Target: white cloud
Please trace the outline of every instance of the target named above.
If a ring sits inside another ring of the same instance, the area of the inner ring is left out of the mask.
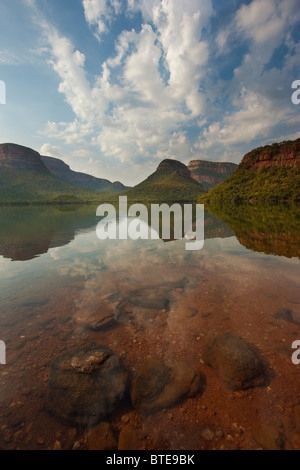
[[[236,12],[233,19],[227,27],[219,31],[216,38],[216,43],[220,54],[224,52],[230,53],[230,47],[234,47],[234,43],[247,40],[250,41],[250,55],[259,55],[260,63],[263,59],[264,65],[268,63],[274,51],[283,41],[287,44],[289,36],[288,32],[290,27],[300,20],[300,13],[298,0],[253,0],[248,4],[243,4]]]
[[[161,45],[164,60],[164,64],[169,74],[169,78],[168,83],[170,92],[176,100],[185,100],[187,106],[193,115],[198,115],[204,112],[203,99],[199,91],[199,86],[204,73],[204,69],[209,57],[209,49],[206,41],[201,40],[203,27],[207,26],[209,19],[213,12],[211,0],[197,0],[190,2],[183,0],[172,1],[168,0],[156,1],[149,1],[144,0],[134,3],[140,7],[145,19],[153,22],[157,32],[157,37]]]
[[[58,91],[65,95],[65,99],[71,106],[76,116],[83,121],[88,121],[97,116],[97,108],[96,104],[93,100],[91,88],[87,79],[84,68],[85,60],[85,56],[79,51],[74,49],[70,41],[66,38],[60,36],[55,30],[51,29],[48,32],[48,38],[51,48],[52,59],[50,61],[55,71],[60,76],[61,80]]]
[[[243,88],[241,95],[238,110],[224,117],[223,121],[215,122],[205,129],[202,136],[196,146],[197,149],[202,149],[206,150],[220,145],[226,148],[243,143],[249,143],[259,136],[266,138],[274,127],[282,122],[288,122],[292,115],[290,107],[282,108],[278,108],[270,99]],[[300,124],[300,115],[296,121]]]
[[[109,26],[115,15],[119,14],[122,9],[122,0],[83,0],[83,5],[84,9],[85,17],[89,25],[96,27],[96,35],[100,41],[103,34],[108,32]]]
[[[297,0],[253,0],[250,4],[242,6],[238,11],[236,16],[237,26],[240,31],[246,33],[246,35],[256,42],[261,44],[275,37],[280,41],[282,37],[283,32],[287,26],[291,15],[292,15],[296,12],[295,7],[299,6]]]
[[[87,136],[96,133],[90,143],[100,146],[103,156],[117,158],[121,163],[130,162],[137,163],[139,158],[144,161],[154,156],[156,158],[180,156],[175,147],[182,148],[188,153],[188,145],[179,128],[198,117],[204,119],[205,101],[203,94],[199,91],[204,73],[204,67],[208,60],[209,52],[208,44],[202,40],[202,30],[212,11],[210,0],[190,2],[179,0],[177,2],[167,1],[146,3],[139,5],[146,19],[151,14],[151,24],[144,24],[140,32],[132,31],[122,31],[116,44],[116,55],[102,64],[102,74],[98,76],[93,86],[89,83],[85,70],[85,57],[82,52],[75,50],[70,40],[60,35],[55,29],[44,23],[43,27],[50,45],[51,59],[50,63],[61,79],[59,89],[74,112],[76,117],[72,123],[48,123],[45,133],[50,137],[64,140],[67,144],[82,143]],[[118,12],[120,8],[118,2],[84,1],[85,15],[89,25],[105,17],[109,22],[112,11]]]
[[[229,103],[225,115],[218,119],[205,128],[196,146],[197,149],[212,149],[221,148],[226,151],[230,148],[234,151],[235,147],[250,143],[258,138],[265,141],[272,136],[273,141],[282,139],[273,131],[279,124],[292,131],[299,119],[295,114],[295,109],[290,106],[290,85],[293,67],[296,67],[295,60],[299,60],[299,46],[293,42],[290,32],[292,27],[299,21],[299,9],[297,0],[252,0],[252,2],[242,5],[237,11],[228,27],[220,30],[216,38],[216,43],[218,54],[232,54],[236,44],[248,42],[240,64],[234,71],[232,80],[218,84],[219,92],[222,96],[228,96]],[[272,58],[274,51],[284,43],[287,49],[285,58],[280,68],[268,67]]]
[[[53,122],[48,122],[44,130],[40,132],[40,134],[56,140],[60,140],[67,144],[80,144],[86,142],[86,138],[90,137],[93,133],[94,129],[89,122],[82,122],[76,119],[70,123],[60,122],[59,123]]]
[[[7,50],[0,50],[0,65],[17,65],[22,64],[24,60],[25,59],[18,55],[17,56],[14,52]]]
[[[63,155],[62,150],[59,146],[52,145],[49,143],[44,143],[41,147],[39,153],[43,156],[48,156],[56,158],[63,159]]]
[[[136,47],[136,51],[131,54],[127,57],[124,69],[124,78],[131,91],[139,97],[144,103],[148,103],[152,105],[156,105],[169,102],[168,95],[168,90],[166,90],[162,79],[159,72],[159,63],[162,52],[158,44],[156,44],[156,35],[150,25],[144,25],[135,42]]]
[[[61,81],[58,89],[74,112],[74,122],[48,122],[44,132],[48,139],[60,140],[68,145],[82,145],[96,150],[88,155],[94,163],[94,153],[100,153],[102,169],[104,159],[127,170],[131,167],[131,175],[136,175],[135,184],[142,173],[146,173],[155,160],[166,158],[176,158],[186,161],[195,157],[195,152],[221,148],[211,153],[212,158],[229,159],[231,147],[236,158],[236,146],[251,142],[258,137],[269,138],[275,126],[283,122],[290,127],[289,133],[294,135],[297,122],[294,108],[288,107],[284,93],[292,69],[297,66],[300,45],[294,44],[289,33],[290,29],[300,17],[296,9],[298,0],[255,0],[238,8],[229,26],[219,31],[212,37],[209,32],[211,18],[214,13],[211,0],[109,0],[83,0],[86,21],[101,40],[118,15],[132,15],[139,10],[143,19],[140,29],[121,32],[115,41],[115,53],[102,62],[101,74],[88,79],[85,54],[75,48],[70,40],[62,35],[44,20],[39,17],[48,45],[51,65]],[[231,80],[219,80],[220,52],[230,53],[231,42],[246,45]],[[284,43],[288,49],[282,69],[266,69],[276,48]],[[201,135],[194,148],[188,134],[188,128],[194,126]]]

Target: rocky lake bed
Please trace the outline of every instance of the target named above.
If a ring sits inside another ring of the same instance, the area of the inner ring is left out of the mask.
[[[0,449],[101,449],[105,450],[268,449],[300,449],[300,368],[291,362],[292,343],[300,337],[298,314],[299,310],[299,259],[253,252],[242,247],[233,235],[223,238],[220,233],[214,238],[206,240],[204,249],[195,254],[187,253],[182,242],[120,243],[104,247],[99,245],[93,230],[79,231],[69,245],[50,249],[48,253],[28,261],[11,263],[3,258],[0,311],[1,338],[7,346],[7,365],[0,368]]]

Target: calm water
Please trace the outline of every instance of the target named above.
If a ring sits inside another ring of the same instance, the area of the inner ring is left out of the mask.
[[[125,422],[131,422],[138,435],[140,449],[192,449],[231,448],[254,449],[260,447],[253,437],[253,429],[263,422],[284,434],[287,448],[300,448],[300,435],[296,432],[293,416],[295,406],[300,403],[300,367],[291,363],[292,343],[300,338],[300,295],[299,286],[300,227],[299,207],[246,207],[213,209],[205,218],[205,245],[201,251],[186,252],[184,240],[172,241],[100,241],[96,235],[95,207],[0,207],[0,339],[7,344],[7,365],[0,365],[0,448],[11,449],[52,448],[57,440],[65,448],[71,448],[77,440],[86,449],[87,430],[65,425],[49,414],[45,406],[50,362],[64,352],[93,342],[107,345],[121,357],[125,366],[133,378],[144,360],[152,358],[183,362],[203,372],[207,379],[207,387],[203,396],[183,400],[175,407],[144,417],[134,411],[127,400],[108,419],[112,424],[116,439]],[[259,350],[271,370],[269,383],[264,387],[238,392],[229,391],[211,368],[203,363],[203,349],[210,335],[228,331],[240,335]],[[294,311],[294,321],[277,313],[283,309]],[[109,318],[103,314],[103,309],[111,312]]]

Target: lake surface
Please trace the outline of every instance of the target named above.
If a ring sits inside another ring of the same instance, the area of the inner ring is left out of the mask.
[[[129,400],[124,400],[106,420],[111,423],[116,439],[124,426],[130,422],[136,433],[140,449],[255,449],[261,447],[253,437],[255,428],[261,424],[267,424],[284,435],[286,448],[300,449],[300,436],[295,427],[293,410],[300,402],[300,366],[292,363],[292,343],[300,338],[300,292],[299,288],[300,224],[299,207],[277,206],[248,206],[213,208],[205,217],[205,244],[202,250],[190,252],[185,250],[185,240],[99,240],[96,235],[96,206],[46,207],[0,207],[0,339],[6,343],[6,365],[0,365],[0,449],[52,449],[57,440],[67,450],[76,443],[86,449],[88,428],[65,425],[48,412],[45,405],[51,360],[67,351],[93,343],[107,345],[120,357],[131,378],[135,377],[142,363],[148,358],[182,362],[204,373],[207,381],[204,395],[183,399],[176,405],[147,416],[134,411]],[[265,386],[239,391],[230,391],[213,369],[204,364],[203,353],[208,338],[223,332],[232,332],[242,337],[257,349],[268,365],[269,379]],[[104,314],[109,307],[111,315]]]

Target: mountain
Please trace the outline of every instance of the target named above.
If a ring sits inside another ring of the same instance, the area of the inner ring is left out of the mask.
[[[118,192],[126,188],[120,183],[111,183],[107,180],[100,179],[81,173],[74,172],[63,161],[50,157],[41,157],[39,153],[31,149],[14,144],[1,144],[0,149],[0,204],[21,203],[48,203],[113,201],[118,199]],[[193,179],[188,168],[183,164],[174,160],[164,160],[153,174],[140,184],[121,193],[127,195],[129,199],[150,202],[154,201],[171,202],[196,200],[198,196],[204,193],[202,185]]]
[[[95,202],[100,199],[99,193],[87,188],[83,188],[73,184],[70,184],[55,177],[44,164],[38,152],[22,146],[14,144],[2,144],[0,147],[0,204],[23,203],[74,202]]]
[[[222,183],[209,191],[205,196],[201,198],[201,202],[214,203],[229,201],[234,202],[240,202],[247,201],[251,202],[264,201],[300,201],[300,139],[293,141],[286,141],[258,148],[245,155],[237,170],[228,178]]]
[[[233,163],[214,162],[199,160],[194,160],[189,163],[188,168],[190,170],[192,178],[201,183],[205,190],[209,190],[221,183],[237,170],[238,165]]]
[[[59,159],[51,157],[45,156],[41,156],[41,160],[53,175],[58,178],[66,182],[87,188],[99,191],[104,191],[119,192],[128,189],[122,183],[118,182],[113,183],[105,179],[101,179],[87,174],[73,171],[66,163]]]
[[[196,200],[199,195],[204,193],[203,186],[192,178],[189,170],[187,166],[178,161],[172,160],[165,160],[161,162],[156,171],[145,180],[133,188],[121,194],[127,196],[129,200],[147,202],[180,202]]]
[[[69,206],[63,205],[59,206],[55,205],[40,205],[24,207],[22,206],[8,207],[0,206],[0,256],[16,261],[23,261],[32,259],[42,254],[46,253],[52,248],[63,246],[71,242],[79,231],[83,230],[87,232],[95,231],[99,220],[96,216],[96,210],[97,206],[91,205],[77,205]],[[218,238],[225,238],[235,234],[228,227],[228,226],[210,214],[206,212],[205,221],[205,239]]]
[[[0,255],[14,261],[23,261],[32,259],[42,254],[47,253],[49,249],[66,245],[75,238],[75,234],[80,230],[90,230],[97,225],[96,210],[97,205],[79,205],[74,206],[57,205],[45,206],[47,205],[26,207],[20,206],[10,207],[0,206]]]
[[[299,204],[242,204],[238,205],[228,204],[220,204],[207,207],[210,213],[228,225],[234,232],[240,244],[253,251],[287,257],[289,258],[296,257],[300,258],[300,209]]]
[[[33,171],[46,176],[50,176],[50,172],[45,166],[42,161],[39,153],[29,148],[14,144],[2,144],[0,147],[0,169],[7,168],[16,170],[20,170]]]

